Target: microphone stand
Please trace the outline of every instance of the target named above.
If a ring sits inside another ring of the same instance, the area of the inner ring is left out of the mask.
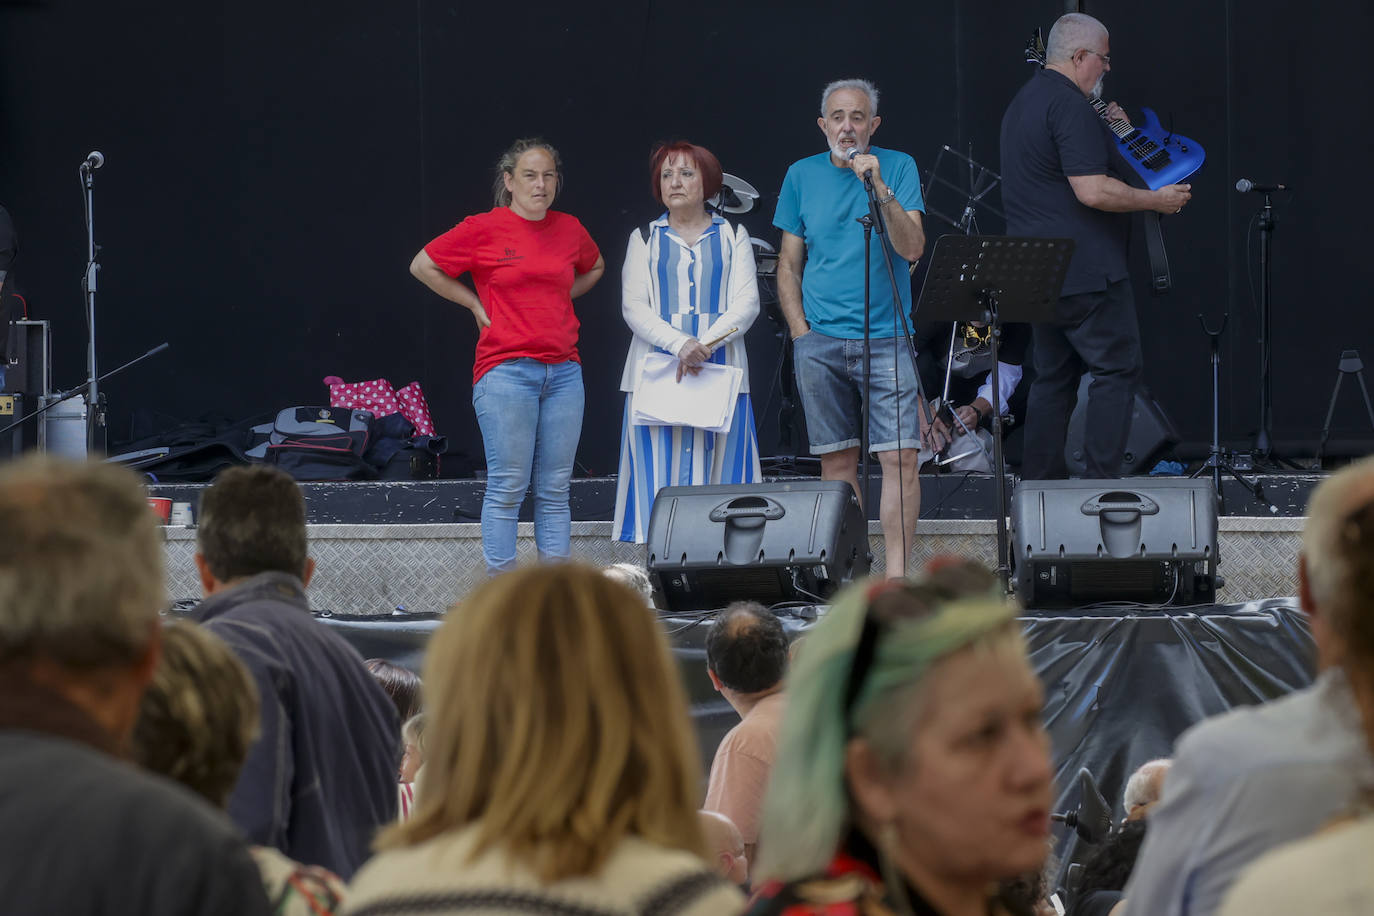
[[[1266,460],[1270,458],[1272,446],[1271,361],[1272,340],[1271,259],[1272,234],[1276,227],[1270,192],[1264,192],[1264,203],[1258,218],[1258,227],[1261,239],[1260,258],[1261,285],[1260,333],[1261,365],[1259,392],[1259,427],[1255,442],[1255,453],[1258,458]]]
[[[57,405],[89,391],[96,383],[101,382],[169,348],[170,343],[164,342],[132,360],[108,372],[96,379],[88,381],[65,393],[60,397],[47,403],[26,415],[0,428],[0,435],[27,421],[44,413]]]
[[[88,330],[88,377],[85,385],[87,408],[87,454],[97,451],[98,440],[97,431],[103,424],[103,418],[100,414],[98,384],[102,380],[98,375],[97,361],[95,309],[98,272],[100,268],[98,260],[98,247],[95,242],[93,210],[93,171],[90,157],[78,168],[83,192],[88,254],[87,265],[83,280],[83,289]]]
[[[901,400],[899,374],[895,371],[897,336],[903,337],[915,380],[918,410],[929,425],[932,421],[923,391],[908,319],[905,312],[893,264],[893,253],[883,237],[887,235],[887,226],[878,203],[870,172],[864,174],[863,181],[869,205],[869,215],[859,219],[865,230],[864,365],[865,369],[862,455],[865,496],[868,491],[868,443],[867,439],[871,404],[869,397],[869,370],[870,353],[869,298],[870,230],[877,233],[893,297],[893,331],[896,432],[899,455],[901,446]],[[898,473],[899,515],[902,520],[902,559],[904,570],[909,552],[905,517],[903,467],[899,456]],[[920,422],[918,417],[916,452],[920,450]],[[900,334],[898,330],[899,318],[901,325]],[[916,472],[919,479],[919,466]],[[881,520],[881,501],[879,515]]]

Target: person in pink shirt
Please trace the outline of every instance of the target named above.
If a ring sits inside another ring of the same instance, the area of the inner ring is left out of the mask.
[[[738,602],[727,607],[715,620],[706,637],[707,672],[714,686],[742,718],[740,722],[726,735],[718,747],[712,763],[704,809],[719,812],[735,823],[743,837],[746,856],[752,861],[758,837],[759,818],[764,792],[775,757],[777,737],[784,707],[783,678],[787,668],[788,644],[785,632],[777,617],[757,602]]]

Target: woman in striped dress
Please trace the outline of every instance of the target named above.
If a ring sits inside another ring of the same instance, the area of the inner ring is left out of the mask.
[[[723,175],[717,157],[702,147],[683,141],[660,146],[651,157],[651,180],[654,197],[667,208],[661,217],[630,235],[622,277],[622,313],[634,336],[622,375],[621,390],[626,393],[613,538],[638,543],[645,542],[654,495],[664,486],[751,483],[761,479],[744,337],[760,310],[755,264],[748,233],[707,210],[705,201],[720,191]],[[743,369],[744,381],[728,433],[719,434],[691,427],[632,424],[630,405],[638,368],[645,355],[658,349],[680,359],[679,372],[696,373],[704,361]],[[724,343],[711,347],[704,345],[733,330]]]

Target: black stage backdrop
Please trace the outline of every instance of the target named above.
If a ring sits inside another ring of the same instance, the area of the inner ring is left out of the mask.
[[[762,190],[761,209],[740,219],[756,235],[777,242],[769,217],[787,164],[823,148],[814,123],[820,87],[831,78],[867,75],[884,91],[877,143],[912,152],[924,172],[945,143],[997,169],[999,116],[1029,72],[1020,52],[1033,26],[1049,26],[1066,4],[1049,0],[943,0],[869,3],[866,21],[852,5],[706,0],[695,4],[531,1],[517,7],[436,0],[395,3],[314,0],[112,4],[81,0],[0,1],[0,199],[15,218],[23,246],[16,274],[33,316],[53,321],[58,388],[84,380],[86,333],[79,292],[85,252],[77,166],[92,148],[109,158],[97,175],[96,223],[102,256],[97,322],[99,360],[108,369],[166,339],[173,350],[109,383],[112,440],[129,439],[136,410],[182,419],[213,412],[236,418],[325,399],[322,376],[423,382],[441,432],[477,455],[481,446],[469,399],[474,326],[467,314],[432,295],[406,273],[415,250],[466,214],[490,207],[491,162],[514,136],[540,133],[562,149],[567,185],[559,206],[583,220],[607,257],[607,278],[579,303],[588,407],[579,459],[585,472],[614,471],[622,403],[616,387],[629,335],[619,315],[618,279],[628,233],[653,216],[646,157],[655,140],[685,137],[713,148],[727,169]],[[1257,235],[1248,229],[1261,199],[1231,189],[1238,177],[1298,187],[1277,197],[1279,229],[1274,242],[1274,427],[1277,443],[1311,454],[1344,347],[1374,358],[1374,321],[1355,269],[1371,248],[1367,107],[1358,91],[1374,10],[1367,4],[1302,4],[1265,0],[1139,4],[1104,0],[1086,5],[1113,30],[1108,95],[1134,111],[1147,104],[1209,152],[1185,215],[1165,220],[1176,291],[1158,299],[1136,284],[1149,383],[1191,443],[1210,437],[1210,364],[1196,314],[1232,316],[1223,352],[1222,435],[1243,444],[1257,424]],[[748,337],[763,454],[775,452],[777,400],[768,398],[779,346],[772,324],[763,318]],[[1374,444],[1358,395],[1346,385],[1334,437]],[[950,228],[930,220],[932,238]],[[983,230],[1002,229],[985,213]]]

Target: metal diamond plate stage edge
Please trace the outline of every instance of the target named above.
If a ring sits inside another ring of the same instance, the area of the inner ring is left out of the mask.
[[[311,552],[318,566],[309,591],[312,608],[344,616],[388,614],[400,609],[410,612],[442,612],[485,578],[478,523],[388,525],[310,524]],[[1296,594],[1296,564],[1303,518],[1222,517],[1219,521],[1220,572],[1227,584],[1218,592],[1218,603],[1233,603]],[[995,556],[995,526],[991,520],[930,520],[921,522],[910,553],[914,566],[935,555],[954,554],[992,564]],[[646,547],[610,540],[611,522],[573,522],[572,550],[575,558],[596,565],[645,561]],[[193,560],[195,528],[167,527],[167,585],[172,600],[200,597],[200,585]],[[532,524],[519,525],[519,555],[522,563],[536,560]],[[875,521],[869,528],[875,575],[884,571],[881,531]]]

